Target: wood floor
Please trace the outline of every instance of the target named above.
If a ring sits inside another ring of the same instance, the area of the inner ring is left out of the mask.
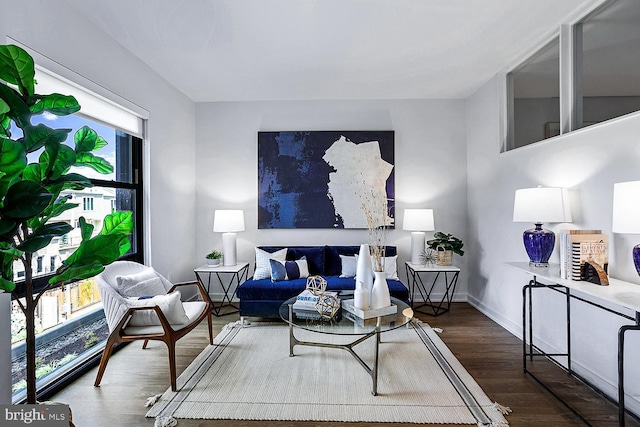
[[[581,421],[530,377],[522,372],[522,346],[521,341],[466,303],[455,303],[450,312],[437,317],[418,315],[420,319],[444,331],[439,335],[463,365],[481,386],[490,399],[508,407],[514,411],[506,417],[511,426],[574,426],[585,425]],[[69,404],[73,412],[73,420],[77,427],[128,426],[153,426],[155,420],[144,418],[147,408],[143,407],[147,397],[164,392],[169,386],[168,360],[166,347],[161,343],[150,343],[146,350],[141,350],[141,343],[132,343],[111,357],[100,388],[93,387],[97,369],[92,370],[51,399]],[[617,408],[561,371],[549,362],[539,359],[534,367],[551,382],[555,391],[564,393],[573,406],[594,426],[617,426]],[[211,426],[216,427],[299,427],[319,426],[370,427],[375,425],[368,423],[273,422],[261,421],[205,420],[179,420],[179,427]],[[206,322],[179,342],[177,352],[177,369],[179,375],[207,344]],[[227,323],[238,319],[237,315],[227,315],[215,319],[215,335]],[[627,426],[640,425],[627,416]],[[379,424],[380,426],[391,427],[400,424]]]

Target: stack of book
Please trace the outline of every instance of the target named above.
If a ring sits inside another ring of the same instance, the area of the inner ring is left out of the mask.
[[[321,297],[331,295],[337,298],[338,296],[338,292],[328,291],[324,292],[321,296],[313,295],[309,290],[305,289],[304,291],[297,296],[296,301],[293,305],[293,310],[301,310],[316,311],[315,305]]]
[[[608,268],[608,235],[602,234],[602,230],[582,230],[570,229],[570,230],[560,230],[560,274],[561,278],[573,280],[583,280],[582,273],[584,263],[588,261],[592,264],[597,264],[600,268],[606,272]]]

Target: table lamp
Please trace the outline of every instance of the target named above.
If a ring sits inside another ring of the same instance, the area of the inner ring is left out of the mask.
[[[425,231],[431,231],[435,230],[434,223],[433,209],[404,209],[403,230],[412,231],[411,236],[411,264],[420,264],[420,256],[425,247]]]
[[[223,266],[233,266],[237,264],[236,257],[236,232],[245,231],[243,210],[216,210],[214,213],[214,219],[213,232],[222,232],[223,256]]]
[[[612,232],[623,234],[640,234],[640,181],[634,181],[630,182],[615,183],[613,195],[613,211]],[[634,264],[637,272],[640,276],[640,244],[634,247],[632,253]]]
[[[571,216],[567,189],[554,187],[536,187],[516,190],[515,194],[513,218],[513,222],[531,222],[535,223],[535,228],[524,231],[523,236],[524,245],[530,260],[530,265],[537,267],[548,267],[548,261],[555,245],[555,235],[552,231],[541,228],[543,223],[571,222]]]

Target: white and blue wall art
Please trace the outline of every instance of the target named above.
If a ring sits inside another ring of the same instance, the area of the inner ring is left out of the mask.
[[[258,229],[297,228],[368,228],[373,218],[377,225],[394,226],[394,131],[285,131],[281,132],[258,132]]]

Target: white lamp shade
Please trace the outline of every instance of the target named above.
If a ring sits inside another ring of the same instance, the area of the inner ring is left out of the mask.
[[[403,229],[409,231],[435,231],[433,211],[432,209],[405,209],[403,221]]]
[[[631,182],[615,183],[613,195],[613,214],[612,231],[616,233],[636,234],[640,234],[640,181],[633,181]]]
[[[515,195],[513,217],[514,222],[547,223],[572,222],[569,203],[568,190],[564,188],[550,187],[536,187],[516,190]]]
[[[245,230],[244,219],[244,215],[242,210],[216,210],[214,213],[214,218],[213,231],[226,233],[229,232],[239,232]]]

